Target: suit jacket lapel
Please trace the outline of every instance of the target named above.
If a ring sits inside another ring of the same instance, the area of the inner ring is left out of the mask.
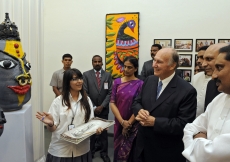
[[[158,84],[159,78],[157,77],[153,82],[152,86],[151,87],[151,92],[153,92],[153,96],[152,94],[153,98],[152,96],[151,101],[152,104],[150,105],[154,105],[156,101],[157,91]]]
[[[176,73],[170,82],[169,82],[167,86],[161,94],[157,100],[156,99],[157,89],[158,83],[157,81],[157,86],[156,84],[154,91],[155,89],[155,95],[152,96],[155,98],[152,98],[152,102],[153,102],[151,110],[149,112],[153,111],[155,109],[170,96],[174,93],[176,89],[177,76]]]
[[[92,78],[97,90],[99,91],[96,77],[94,70],[94,68],[91,72],[91,78]]]

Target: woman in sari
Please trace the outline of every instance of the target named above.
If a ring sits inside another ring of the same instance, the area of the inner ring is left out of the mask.
[[[114,82],[110,102],[110,106],[112,111],[115,116],[114,135],[114,162],[129,162],[133,161],[133,149],[135,146],[135,138],[137,134],[137,128],[138,124],[136,121],[131,109],[132,103],[134,99],[140,92],[142,87],[143,81],[136,78],[138,69],[138,59],[132,56],[124,58],[124,77],[114,80]]]

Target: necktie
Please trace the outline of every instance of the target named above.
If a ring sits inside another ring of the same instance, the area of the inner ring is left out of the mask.
[[[156,99],[158,99],[160,92],[162,88],[162,84],[163,85],[161,80],[158,84],[157,91],[157,95]]]
[[[98,87],[99,89],[100,87],[100,72],[98,71],[96,72],[96,76]]]

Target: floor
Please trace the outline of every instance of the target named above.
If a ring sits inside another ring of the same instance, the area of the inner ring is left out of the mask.
[[[113,139],[112,135],[109,135],[108,142],[108,155],[110,158],[111,162],[113,161],[113,147],[114,149],[113,144]],[[46,128],[45,131],[45,151],[47,155],[47,152],[51,138],[51,132],[49,132]],[[100,152],[96,152],[94,157],[93,162],[103,162],[103,161],[100,157]]]

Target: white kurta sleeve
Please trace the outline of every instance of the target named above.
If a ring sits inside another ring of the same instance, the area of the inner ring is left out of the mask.
[[[185,149],[182,154],[190,161],[193,162],[229,162],[230,160],[230,134],[222,134],[214,139],[213,141],[211,140],[206,139],[202,138],[197,138],[191,142],[190,146]]]
[[[192,123],[186,125],[184,129],[184,135],[183,140],[185,148],[185,150],[181,153],[191,162],[230,162],[230,132],[228,132],[218,135],[212,140],[208,139],[200,138],[193,139],[193,136],[199,132],[203,132],[206,133],[207,131],[209,120],[213,120],[217,121],[218,117],[210,119],[210,114],[213,113],[217,113],[215,112],[209,111],[209,109],[214,108],[216,108],[216,104],[215,106],[214,103],[210,103],[208,107],[206,112],[202,114]]]

